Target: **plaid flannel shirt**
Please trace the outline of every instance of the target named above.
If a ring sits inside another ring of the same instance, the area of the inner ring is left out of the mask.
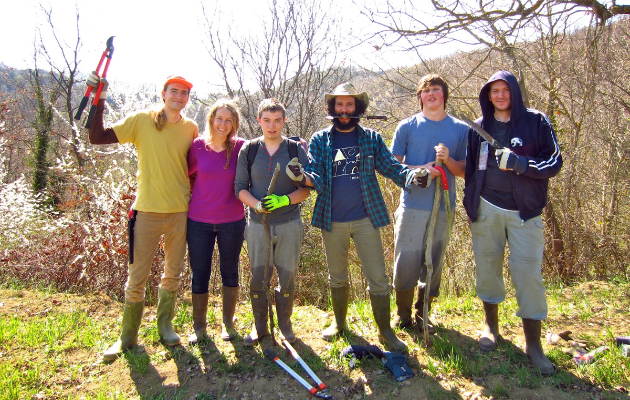
[[[370,220],[375,229],[388,225],[391,221],[376,177],[375,171],[392,180],[395,184],[408,190],[413,180],[413,170],[399,163],[386,145],[379,133],[369,129],[365,129],[357,125],[359,149],[361,154],[360,177],[363,200]],[[313,212],[312,225],[331,232],[332,197],[333,131],[332,127],[314,133],[309,144],[309,162],[305,169],[305,173],[310,179],[318,194]]]

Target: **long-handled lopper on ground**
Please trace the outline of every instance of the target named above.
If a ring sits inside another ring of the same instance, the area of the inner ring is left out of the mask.
[[[113,43],[114,35],[106,41],[106,48],[101,57],[95,72],[99,78],[106,78],[107,73],[114,50]],[[103,82],[100,82],[95,92],[93,103],[86,122],[85,127],[89,128],[95,113],[103,87]],[[86,92],[80,103],[74,118],[76,120],[80,120],[83,112],[88,103],[93,87],[88,85]],[[105,59],[107,59],[102,75],[100,75],[100,69]]]
[[[323,398],[332,399],[327,387],[310,368],[297,352],[287,340],[283,340],[282,342],[285,347],[292,355],[309,375],[317,384],[318,389],[321,394],[319,397]]]
[[[265,354],[278,365],[301,384],[313,395],[319,398],[332,400],[333,398],[326,386],[315,374],[301,358],[290,344],[286,340],[282,340],[284,345],[296,359],[302,367],[317,384],[318,388],[314,387],[298,374],[290,367],[281,360],[279,358],[271,349],[264,349]]]

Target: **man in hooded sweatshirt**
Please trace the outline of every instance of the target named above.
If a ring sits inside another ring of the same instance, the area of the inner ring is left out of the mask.
[[[554,374],[555,367],[544,354],[541,344],[541,321],[547,317],[547,307],[541,269],[544,243],[542,211],[547,202],[548,180],[560,171],[562,164],[561,152],[549,119],[542,112],[526,108],[517,79],[513,74],[507,71],[498,71],[488,81],[481,90],[479,97],[482,115],[477,121],[503,148],[495,149],[473,131],[469,129],[465,172],[464,205],[471,222],[471,228],[476,267],[476,291],[483,304],[485,315],[485,328],[478,343],[482,351],[494,350],[499,335],[498,324],[498,304],[505,300],[505,288],[502,274],[506,239],[511,253],[508,258],[511,279],[515,288],[518,307],[516,315],[522,318],[526,345],[526,353],[543,376]]]

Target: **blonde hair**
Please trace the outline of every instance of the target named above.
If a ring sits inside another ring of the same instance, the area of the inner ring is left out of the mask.
[[[224,168],[229,169],[229,163],[234,146],[235,138],[238,132],[240,125],[240,111],[234,100],[228,99],[219,99],[211,106],[206,120],[207,124],[203,137],[206,148],[208,150],[211,137],[211,130],[217,113],[219,109],[224,108],[231,112],[232,116],[232,129],[229,133],[225,141],[226,147],[226,153],[227,159]]]

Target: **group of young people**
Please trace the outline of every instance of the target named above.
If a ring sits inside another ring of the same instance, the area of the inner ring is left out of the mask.
[[[90,133],[91,144],[134,143],[138,156],[138,193],[133,207],[137,218],[134,233],[134,262],[129,264],[121,337],[103,355],[109,361],[137,343],[144,301],[144,288],[160,237],[164,236],[165,265],[159,290],[157,321],[159,335],[166,345],[179,345],[181,340],[172,327],[176,295],[187,244],[192,275],[193,333],[188,339],[192,344],[205,338],[209,283],[214,245],[218,244],[223,299],[222,338],[227,341],[236,338],[233,321],[239,290],[239,262],[242,244],[246,240],[251,270],[249,293],[255,322],[243,343],[253,347],[268,333],[270,267],[275,267],[279,281],[274,294],[280,336],[292,343],[296,340],[291,321],[303,227],[299,204],[313,191],[317,193],[311,225],[321,229],[329,275],[333,320],[322,332],[322,339],[332,341],[345,330],[350,294],[348,255],[351,239],[355,245],[368,288],[379,339],[394,351],[406,351],[407,345],[396,336],[394,329],[422,325],[425,291],[429,290],[429,305],[439,294],[444,257],[449,237],[448,220],[454,218],[454,209],[448,215],[442,201],[432,239],[433,278],[428,282],[425,254],[428,230],[436,187],[432,180],[443,173],[434,164],[440,160],[450,188],[450,204],[455,204],[455,177],[465,177],[464,205],[470,219],[477,275],[476,289],[484,307],[486,324],[478,344],[483,352],[495,349],[499,337],[498,304],[506,298],[502,274],[505,243],[510,247],[509,265],[526,339],[526,352],[543,375],[553,374],[555,368],[544,354],[540,341],[542,320],[548,316],[541,271],[544,242],[541,214],[547,200],[548,179],[559,172],[563,160],[551,125],[545,114],[525,107],[517,80],[509,71],[499,71],[489,79],[479,94],[482,116],[477,122],[500,143],[496,150],[464,123],[446,113],[448,86],[444,78],[431,73],[420,80],[417,91],[420,112],[400,122],[396,129],[390,150],[378,132],[358,124],[369,105],[369,97],[347,81],[324,96],[332,126],[312,134],[308,149],[282,135],[287,109],[276,99],[264,99],[257,110],[262,136],[247,142],[237,136],[241,115],[233,100],[218,100],[210,109],[205,133],[199,137],[196,124],[182,114],[193,85],[181,76],[168,77],[162,92],[164,107],[158,111],[142,111],[108,128],[103,128],[103,101],[99,104]],[[376,171],[402,188],[399,206],[394,215],[395,257],[393,280],[397,310],[391,322],[390,280],[386,273],[380,228],[391,223],[377,179]],[[87,83],[96,87],[100,78],[91,74]],[[278,163],[281,172],[270,186]]]

